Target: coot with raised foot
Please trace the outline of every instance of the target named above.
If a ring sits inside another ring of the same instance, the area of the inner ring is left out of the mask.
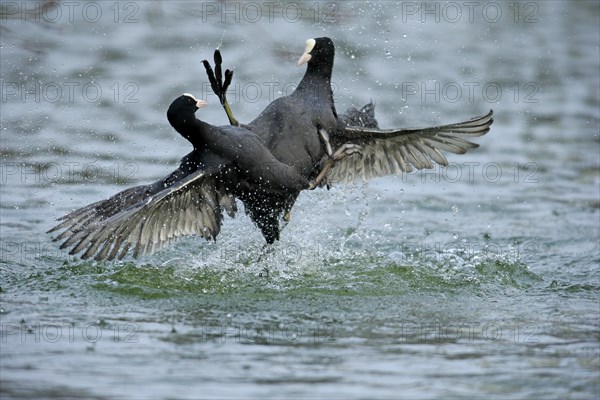
[[[169,107],[168,118],[177,131],[194,145],[194,150],[183,158],[179,168],[165,178],[153,184],[127,189],[108,199],[88,205],[61,218],[62,222],[48,232],[61,232],[54,240],[63,241],[61,248],[72,248],[71,254],[83,253],[82,258],[108,259],[123,258],[131,248],[134,256],[151,253],[176,238],[187,235],[199,235],[209,239],[215,239],[220,230],[224,210],[232,216],[236,213],[235,197],[243,201],[246,211],[261,230],[268,244],[280,239],[279,219],[284,211],[290,211],[301,190],[314,187],[322,182],[350,181],[359,178],[366,179],[387,174],[432,167],[432,161],[444,165],[448,163],[441,151],[461,153],[478,146],[465,139],[487,133],[492,122],[492,113],[466,122],[429,128],[383,130],[378,128],[371,102],[359,110],[351,109],[339,118],[336,112],[330,84],[334,53],[333,42],[327,38],[310,39],[299,63],[308,62],[307,70],[295,93],[272,102],[257,118],[248,125],[215,127],[196,119],[193,113],[204,104],[190,95],[181,96]],[[232,71],[226,75],[227,84],[213,86],[223,105],[227,86],[231,81]],[[229,111],[231,124],[238,124]]]
[[[53,240],[62,241],[61,248],[72,248],[70,254],[84,253],[80,257],[84,259],[93,257],[97,260],[123,258],[131,249],[135,257],[150,253],[180,236],[197,235],[214,240],[220,231],[224,210],[233,218],[236,211],[235,197],[241,199],[245,206],[252,209],[260,207],[257,203],[270,193],[296,193],[309,186],[309,182],[293,167],[281,163],[267,150],[254,133],[245,128],[232,126],[215,127],[196,118],[194,112],[206,104],[189,94],[184,94],[175,100],[169,108],[167,115],[172,126],[193,145],[194,149],[182,159],[179,168],[166,177],[152,184],[127,189],[105,200],[94,203],[79,209],[61,218],[62,222],[48,232],[61,232]],[[251,218],[258,218],[251,213]]]
[[[318,176],[322,159],[326,155],[323,141],[327,134],[337,129],[339,121],[334,105],[330,82],[332,74],[334,54],[333,42],[328,38],[309,39],[306,43],[305,52],[298,62],[299,65],[308,62],[307,70],[298,86],[291,95],[278,98],[268,105],[258,117],[247,125],[241,125],[253,131],[276,158],[284,164],[296,167],[307,180]],[[256,208],[250,207],[246,209],[254,218],[269,244],[279,239],[281,216],[285,213],[287,217],[300,191],[288,192],[270,193],[256,203]],[[230,121],[237,122],[226,105],[226,91],[220,75],[222,58],[220,52],[216,49],[214,72],[206,60],[203,61],[213,90],[224,106]],[[343,146],[335,155],[335,159],[340,159],[361,150],[356,146]],[[229,69],[225,81],[230,83],[232,74]],[[311,189],[317,185],[313,182]]]
[[[487,134],[493,121],[491,110],[487,115],[459,123],[427,128],[379,129],[374,113],[374,106],[371,102],[359,110],[351,108],[339,118],[336,111],[331,84],[335,51],[333,41],[326,37],[307,40],[305,50],[299,60],[298,65],[308,64],[306,71],[296,90],[290,95],[276,99],[253,121],[247,125],[263,142],[275,157],[286,164],[297,166],[305,177],[311,180],[311,188],[322,183],[345,182],[433,167],[433,163],[447,166],[447,160],[442,151],[460,154],[479,146],[466,139]],[[272,214],[279,215],[284,211],[289,211],[293,205],[296,197],[289,195]],[[226,94],[213,84],[213,90],[223,100]],[[279,230],[276,218],[271,218],[274,229]],[[211,82],[216,80],[206,68]],[[218,63],[223,61],[219,52]]]

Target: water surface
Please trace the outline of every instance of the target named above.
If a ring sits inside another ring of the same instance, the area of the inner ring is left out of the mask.
[[[73,5],[72,16],[65,4],[38,7],[39,14],[22,12],[22,3],[3,3],[0,42],[2,91],[1,138],[1,389],[3,398],[412,398],[591,399],[599,395],[599,203],[600,58],[598,2],[482,3],[471,10],[456,3],[432,3],[429,14],[419,3],[372,2],[260,3],[212,2],[126,2],[115,8],[112,2],[92,2],[93,6]],[[450,167],[302,194],[275,250],[257,264],[264,239],[246,216],[226,220],[216,244],[188,238],[151,257],[112,263],[83,262],[58,249],[45,233],[60,215],[133,185],[151,182],[170,172],[190,146],[169,127],[165,112],[173,98],[186,91],[210,101],[201,118],[217,125],[228,121],[208,87],[200,61],[220,46],[226,65],[236,70],[230,100],[238,120],[250,121],[273,99],[290,92],[305,70],[294,66],[307,38],[327,35],[337,47],[333,81],[338,111],[374,100],[381,127],[419,126],[455,122],[495,110],[493,131],[477,140],[481,148],[462,156],[450,155]]]

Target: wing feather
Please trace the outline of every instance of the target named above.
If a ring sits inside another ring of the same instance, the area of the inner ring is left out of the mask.
[[[339,182],[345,183],[360,179],[366,180],[375,177],[404,172],[411,172],[415,169],[432,169],[436,163],[444,166],[448,165],[448,160],[442,152],[461,154],[479,146],[467,139],[487,134],[493,121],[493,110],[487,114],[464,122],[427,128],[391,129],[380,129],[370,126],[348,126],[331,136],[332,145],[337,148],[345,143],[352,143],[362,146],[362,157],[357,154],[351,155],[336,163],[327,177],[328,182],[334,183]],[[374,110],[369,110],[374,116]]]
[[[109,260],[125,257],[131,249],[135,258],[158,250],[164,245],[181,236],[198,235],[208,240],[213,239],[219,234],[224,209],[232,217],[236,211],[235,199],[221,182],[221,170],[207,172],[202,170],[198,170],[168,186],[156,184],[128,189],[106,200],[94,203],[68,214],[60,219],[61,223],[49,231],[60,232],[54,240],[64,241],[60,248],[71,248],[70,254],[84,253],[80,257],[84,259],[93,257],[97,260]]]

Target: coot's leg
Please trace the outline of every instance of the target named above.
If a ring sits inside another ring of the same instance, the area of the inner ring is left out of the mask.
[[[215,69],[213,70],[210,64],[207,60],[203,60],[203,64],[204,66],[213,91],[218,97],[228,117],[230,124],[235,126],[239,126],[239,122],[234,117],[226,97],[226,92],[231,83],[233,75],[233,71],[228,69],[225,72],[225,79],[223,82],[222,67],[222,58],[219,50],[217,48],[214,53],[214,57]]]

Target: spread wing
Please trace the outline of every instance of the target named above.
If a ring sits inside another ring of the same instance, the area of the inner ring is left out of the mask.
[[[335,132],[331,138],[332,145],[336,148],[345,143],[357,144],[362,146],[362,156],[358,154],[352,155],[336,163],[327,177],[328,181],[332,183],[339,182],[346,183],[360,179],[365,180],[376,177],[413,171],[415,169],[433,169],[433,162],[445,166],[449,163],[442,152],[462,154],[468,150],[480,146],[466,139],[484,135],[490,130],[490,126],[493,122],[493,110],[487,114],[464,122],[428,128],[384,129],[365,127],[348,126],[342,131]]]
[[[87,259],[93,257],[97,260],[106,260],[121,259],[132,249],[134,257],[152,253],[173,240],[183,236],[198,235],[208,239],[215,239],[220,231],[223,209],[233,218],[237,210],[235,200],[225,181],[231,183],[233,171],[227,166],[222,164],[216,164],[209,168],[201,168],[191,172],[182,171],[181,167],[167,178],[152,184],[127,189],[107,199],[86,206],[60,218],[61,223],[50,230],[48,233],[62,231],[53,241],[63,241],[60,249],[71,248],[70,255],[82,252],[81,259]]]

